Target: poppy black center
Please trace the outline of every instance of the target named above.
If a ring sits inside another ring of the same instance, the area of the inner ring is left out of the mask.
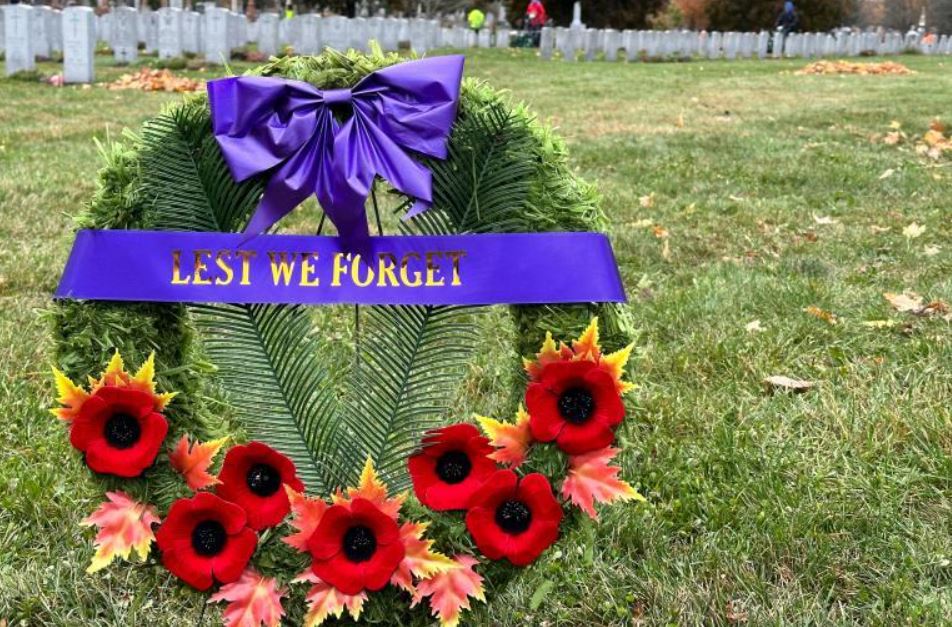
[[[451,484],[457,484],[465,480],[470,473],[472,466],[468,455],[461,451],[456,450],[449,451],[440,456],[436,464],[436,472],[440,479],[446,483]]]
[[[361,525],[356,525],[349,528],[345,534],[343,540],[343,549],[347,558],[353,562],[361,562],[369,560],[373,555],[377,546],[376,538],[372,530],[365,526]]]
[[[224,527],[220,522],[213,520],[205,520],[196,525],[192,531],[191,544],[196,553],[203,556],[214,556],[221,552],[224,548],[227,537]]]
[[[496,509],[495,518],[497,525],[505,531],[511,534],[519,534],[527,530],[531,522],[532,515],[530,510],[522,501],[511,499],[504,502]]]
[[[558,409],[561,416],[567,421],[574,424],[583,424],[593,415],[595,408],[595,402],[593,396],[587,389],[580,387],[573,387],[564,391],[558,399]]]
[[[280,488],[281,482],[280,473],[273,467],[267,464],[259,463],[250,467],[246,475],[246,482],[249,489],[258,496],[265,497],[271,496]]]
[[[104,435],[107,441],[113,448],[124,449],[131,447],[139,440],[141,433],[141,428],[137,419],[125,413],[115,413],[106,421],[104,429]]]

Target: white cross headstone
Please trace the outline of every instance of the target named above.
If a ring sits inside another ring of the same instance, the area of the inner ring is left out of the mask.
[[[212,64],[220,64],[230,59],[230,48],[228,40],[228,11],[222,8],[212,7],[206,9],[204,18],[204,48],[206,62]]]
[[[35,55],[33,47],[33,20],[35,16],[35,9],[27,5],[18,4],[1,6],[4,14],[5,71],[7,76],[22,71],[30,71],[35,69]]]
[[[182,56],[182,37],[183,33],[182,22],[182,10],[177,8],[162,8],[157,11],[158,45],[158,57],[164,60]]]
[[[279,25],[280,19],[278,15],[274,13],[264,13],[258,16],[257,25],[257,46],[259,51],[264,54],[270,56],[277,55],[279,44]]]
[[[63,12],[62,33],[64,60],[64,83],[92,83],[94,79],[95,25],[95,14],[92,8],[79,6],[67,7]]]

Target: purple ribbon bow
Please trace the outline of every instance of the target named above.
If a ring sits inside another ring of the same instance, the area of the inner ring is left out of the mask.
[[[432,202],[432,177],[430,171],[411,156],[408,151],[445,160],[447,138],[456,117],[464,57],[456,54],[397,64],[368,74],[352,88],[321,90],[305,82],[265,77],[234,77],[212,81],[207,84],[214,133],[233,176],[239,182],[276,167],[245,233],[262,233],[314,193],[343,239],[364,240],[369,234],[364,206],[376,174],[387,180],[395,189],[415,199],[406,219],[427,210]],[[342,123],[335,118],[333,110],[347,107],[351,115]]]

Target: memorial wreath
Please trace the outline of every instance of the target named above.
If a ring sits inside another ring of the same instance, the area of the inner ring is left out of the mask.
[[[106,494],[106,500],[82,522],[97,529],[90,573],[136,555],[226,605],[223,620],[229,625],[317,624],[344,614],[373,621],[426,620],[426,608],[444,625],[457,625],[462,612],[536,559],[582,517],[597,518],[596,504],[642,497],[618,475],[616,429],[625,416],[626,366],[632,347],[632,324],[616,293],[601,300],[581,282],[620,284],[616,270],[587,266],[553,270],[519,285],[517,278],[544,251],[585,259],[568,238],[539,243],[529,233],[596,235],[604,226],[595,191],[569,171],[562,142],[527,112],[484,83],[462,78],[460,56],[405,62],[395,55],[327,52],[318,57],[282,57],[239,77],[210,82],[208,95],[188,96],[102,152],[106,162],[95,195],[78,220],[79,234],[52,312],[58,404],[52,411]],[[501,392],[512,419],[461,415],[454,401],[472,356],[482,347],[513,362]],[[314,192],[336,238],[261,234]],[[480,304],[511,302],[508,320],[492,345],[477,345]],[[481,278],[486,292],[441,295],[480,274],[473,252],[489,240],[503,263]],[[342,316],[303,306],[309,302],[354,303],[354,329],[340,329]],[[539,283],[549,290],[573,290],[547,301],[519,300]],[[488,296],[507,264],[518,287]],[[382,237],[388,211],[403,217],[395,237]],[[445,242],[473,247],[436,252]],[[208,296],[215,287],[245,291]],[[324,286],[317,302],[305,287]],[[365,300],[359,288],[377,288]],[[253,291],[259,278],[269,291]]]

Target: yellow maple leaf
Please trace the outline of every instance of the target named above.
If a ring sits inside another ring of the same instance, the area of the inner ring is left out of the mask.
[[[52,369],[58,396],[57,401],[62,407],[51,409],[50,412],[59,419],[66,421],[72,421],[78,414],[83,403],[89,398],[89,394],[81,387],[72,382],[63,372],[54,367]]]
[[[339,619],[346,610],[354,620],[359,620],[364,604],[367,600],[366,592],[361,592],[356,595],[345,595],[335,588],[324,582],[309,570],[294,580],[297,581],[306,581],[313,584],[306,596],[306,600],[308,607],[304,622],[305,627],[316,627],[322,624],[331,616]]]
[[[491,445],[497,449],[488,456],[495,461],[516,468],[525,461],[532,438],[529,426],[530,417],[521,404],[517,411],[515,423],[502,422],[489,417],[476,416],[477,421],[489,439]]]
[[[95,540],[96,552],[86,572],[94,573],[109,565],[117,556],[127,560],[134,549],[140,560],[145,561],[155,538],[151,526],[161,522],[154,507],[134,501],[130,496],[122,492],[106,492],[108,501],[100,505],[95,512],[81,522],[82,526],[96,526],[98,530]]]
[[[332,499],[335,504],[341,504],[349,507],[350,503],[356,498],[362,498],[371,502],[387,515],[396,520],[407,494],[403,493],[391,498],[388,495],[388,488],[376,472],[372,459],[368,458],[362,470],[357,487],[348,487],[346,493],[346,498],[340,493],[333,495]]]

